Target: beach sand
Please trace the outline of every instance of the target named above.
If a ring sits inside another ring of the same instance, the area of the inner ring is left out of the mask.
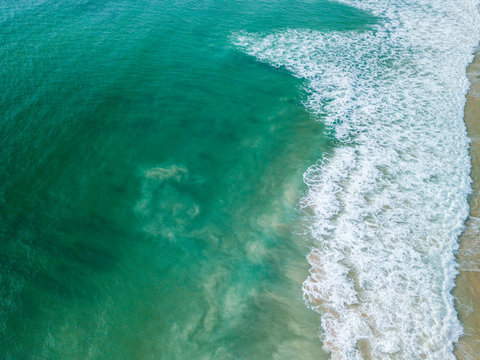
[[[460,239],[460,247],[457,257],[460,272],[456,280],[456,286],[454,293],[457,300],[456,306],[461,320],[464,325],[464,335],[456,345],[455,353],[459,360],[467,360],[480,359],[480,237],[480,52],[477,52],[474,60],[467,70],[467,75],[471,84],[465,108],[465,121],[471,141],[470,154],[472,162],[471,176],[473,181],[473,192],[470,199],[470,216],[466,223],[466,228]]]

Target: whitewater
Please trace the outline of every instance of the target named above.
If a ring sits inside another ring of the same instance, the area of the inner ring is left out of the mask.
[[[303,174],[308,190],[300,204],[314,245],[307,259],[311,266],[309,276],[303,284],[303,295],[308,305],[321,314],[321,339],[333,359],[454,359],[454,344],[462,334],[462,326],[457,317],[452,290],[456,273],[455,253],[458,248],[458,239],[468,214],[467,198],[471,190],[469,143],[463,119],[465,96],[469,86],[465,72],[479,39],[480,20],[477,0],[340,1],[378,16],[378,23],[363,31],[315,31],[307,29],[290,29],[265,33],[235,33],[232,41],[243,51],[261,61],[288,70],[296,77],[305,79],[308,96],[305,106],[324,121],[339,144]]]

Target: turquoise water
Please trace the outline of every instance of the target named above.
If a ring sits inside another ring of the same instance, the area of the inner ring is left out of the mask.
[[[329,1],[87,1],[85,0],[0,2],[0,227],[0,351],[2,359],[320,359],[328,357],[321,348],[318,315],[304,307],[301,286],[308,274],[308,246],[297,209],[300,198],[307,191],[302,179],[303,172],[336,145],[333,136],[326,135],[321,116],[308,111],[303,105],[309,93],[304,80],[293,77],[288,71],[268,66],[243,53],[232,42],[232,35],[242,31],[264,33],[290,28],[302,28],[321,31],[364,31],[379,20],[366,12]]]

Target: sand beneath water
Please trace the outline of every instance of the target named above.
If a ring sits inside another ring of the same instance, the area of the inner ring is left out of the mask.
[[[467,360],[480,359],[480,52],[477,52],[474,60],[467,70],[467,75],[471,84],[465,108],[465,121],[471,141],[470,154],[472,161],[472,169],[471,174],[473,182],[473,192],[470,199],[470,216],[466,224],[466,228],[460,240],[460,247],[457,257],[460,272],[456,280],[456,286],[454,293],[457,299],[457,309],[459,313],[459,317],[463,324],[465,333],[456,346],[456,355],[459,360]]]

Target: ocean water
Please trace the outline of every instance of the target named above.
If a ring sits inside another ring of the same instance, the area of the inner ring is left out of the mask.
[[[360,1],[154,1],[147,2],[64,0],[0,2],[0,145],[0,353],[3,359],[451,359],[452,348],[462,331],[450,294],[455,274],[454,251],[468,211],[467,198],[470,190],[468,144],[462,117],[467,82],[465,70],[478,39],[479,19],[476,0]]]

